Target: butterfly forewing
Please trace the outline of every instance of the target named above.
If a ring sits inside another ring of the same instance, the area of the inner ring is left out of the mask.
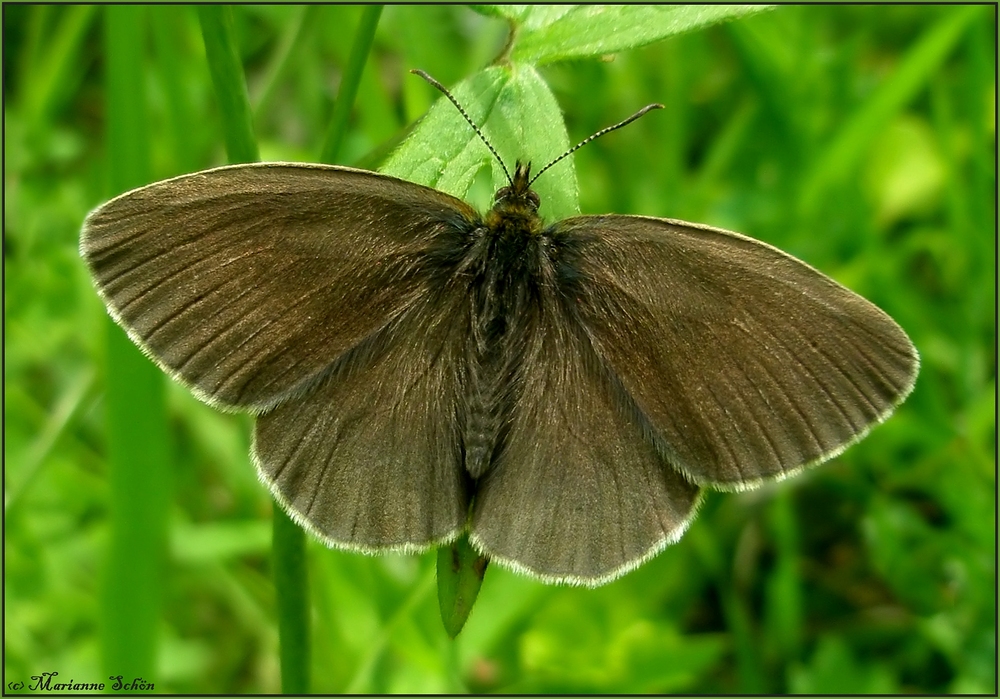
[[[748,487],[830,457],[861,437],[873,425],[884,419],[912,388],[918,367],[917,353],[905,333],[880,309],[807,265],[766,244],[727,231],[670,220],[615,215],[572,218],[555,225],[555,235],[572,241],[573,267],[585,281],[580,286],[577,310],[597,349],[654,427],[653,436],[673,464],[698,484],[732,488]]]
[[[177,178],[126,193],[90,213],[84,226],[80,249],[113,316],[151,357],[211,403],[260,411],[282,402],[308,385],[338,357],[401,314],[428,290],[428,252],[442,235],[452,235],[476,215],[468,205],[441,192],[369,172],[329,166],[273,163],[226,167]]]

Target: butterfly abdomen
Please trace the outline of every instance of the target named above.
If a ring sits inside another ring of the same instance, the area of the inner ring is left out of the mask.
[[[468,332],[464,388],[463,436],[466,471],[474,478],[479,479],[498,458],[503,449],[504,428],[516,406],[516,378],[520,373],[525,347],[525,318],[535,315],[529,307],[540,302],[537,292],[540,268],[546,266],[539,257],[543,252],[540,238],[529,230],[540,227],[536,213],[531,227],[514,225],[507,215],[498,215],[495,208],[487,217],[479,238],[469,249],[466,259],[461,266],[468,281]]]

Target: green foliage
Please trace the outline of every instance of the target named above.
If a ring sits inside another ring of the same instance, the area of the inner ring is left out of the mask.
[[[582,149],[538,180],[544,215],[614,212],[681,218],[739,230],[797,255],[875,302],[901,322],[921,352],[923,366],[915,392],[888,422],[837,459],[801,477],[753,493],[710,495],[686,537],[632,574],[597,590],[548,587],[491,566],[466,626],[453,642],[442,629],[435,592],[435,555],[366,557],[309,544],[313,691],[404,692],[993,692],[996,684],[995,10],[989,6],[787,6],[713,25],[715,8],[489,8],[394,6],[385,9],[340,150],[339,162],[387,170],[488,204],[500,172],[455,109],[408,69],[422,68],[452,89],[510,166],[517,157],[543,164],[569,145],[655,101],[668,106]],[[110,180],[108,126],[121,117],[106,91],[113,41],[141,41],[144,58],[136,61],[151,180],[224,163],[226,138],[197,10],[178,6],[145,7],[147,22],[130,37],[105,36],[107,7],[4,5],[5,223],[5,678],[12,682],[52,670],[63,680],[99,681],[105,674],[99,633],[108,621],[99,591],[122,497],[107,464],[114,437],[107,431],[106,318],[76,251],[80,224],[88,210],[129,184]],[[159,602],[155,689],[170,692],[272,692],[280,689],[275,602],[270,568],[270,500],[248,461],[248,418],[215,412],[164,378],[172,459],[166,564],[159,584],[133,593]],[[312,160],[321,152],[363,8],[347,6],[248,6],[235,8],[232,30],[249,90],[253,126],[262,160]]]
[[[519,66],[513,71],[500,67],[491,67],[456,85],[452,94],[482,130],[501,157],[512,176],[514,161],[529,153],[541,166],[565,152],[570,144],[557,102],[539,73],[532,67]],[[410,136],[389,158],[381,170],[387,174],[428,185],[458,196],[465,196],[482,168],[491,167],[493,174],[491,192],[509,183],[500,165],[449,101],[442,97],[432,108]],[[546,206],[542,211],[553,218],[563,218],[578,212],[578,195],[575,174],[567,162],[553,167],[553,176],[538,181],[536,189]]]
[[[460,632],[473,608],[479,592],[489,560],[474,549],[465,535],[452,543],[438,547],[436,572],[439,604],[444,625],[449,636],[454,639]]]
[[[749,15],[769,8],[762,6],[693,5],[633,6],[528,6],[504,8],[504,12],[511,20],[515,28],[514,39],[510,44],[509,58],[512,62],[541,64],[574,58],[601,56],[639,47],[685,32],[732,18]]]

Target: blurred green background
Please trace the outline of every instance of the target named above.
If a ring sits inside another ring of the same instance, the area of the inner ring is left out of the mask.
[[[767,692],[894,693],[995,692],[996,682],[996,140],[996,14],[992,6],[787,6],[610,56],[555,62],[539,68],[560,102],[574,142],[654,101],[668,106],[575,155],[583,213],[634,213],[698,221],[747,233],[796,255],[875,302],[905,327],[922,354],[922,371],[914,392],[893,418],[844,455],[802,476],[749,494],[710,494],[687,536],[640,569],[599,590],[549,587],[492,567],[464,632],[451,643],[438,618],[433,555],[370,558],[309,544],[313,629],[313,690],[328,692]],[[4,153],[4,236],[5,684],[47,671],[88,683],[105,677],[100,630],[117,602],[101,591],[110,527],[105,424],[105,314],[76,251],[85,213],[110,196],[106,135],[106,7],[7,5],[3,9]],[[217,413],[166,379],[171,467],[167,523],[168,559],[153,595],[156,647],[154,681],[159,692],[274,692],[280,688],[270,554],[270,500],[248,460],[250,419]],[[361,10],[356,7],[245,6],[232,8],[263,160],[316,160]],[[491,61],[505,45],[507,23],[460,7],[387,7],[361,85],[340,162],[375,168],[437,95],[408,69],[419,66],[450,86]],[[197,13],[186,6],[159,6],[138,10],[134,34],[147,58],[140,63],[153,180],[226,162]]]

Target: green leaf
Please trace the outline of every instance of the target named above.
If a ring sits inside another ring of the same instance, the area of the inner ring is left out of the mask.
[[[459,83],[450,91],[492,144],[511,174],[516,160],[533,162],[535,172],[568,149],[569,139],[559,107],[547,84],[533,67],[521,65],[488,68]],[[479,172],[491,165],[494,189],[508,185],[507,177],[500,165],[454,106],[445,98],[436,102],[411,135],[388,159],[382,169],[383,173],[436,188],[458,197],[465,196]],[[578,192],[575,172],[567,159],[552,168],[533,186],[541,198],[543,215],[554,221],[578,213]]]
[[[436,188],[459,197],[467,192],[475,176],[492,156],[452,104],[443,98],[436,102],[415,128],[408,139],[386,160],[381,169],[383,173]],[[472,121],[484,127],[508,78],[504,69],[492,68],[477,74],[453,87],[451,91],[456,100],[463,106]]]
[[[484,16],[506,19],[516,21],[520,20],[532,8],[522,5],[473,5],[468,8]]]
[[[638,47],[684,32],[770,9],[766,6],[698,5],[639,6],[626,5],[622,6],[535,6],[521,14],[520,23],[510,57],[514,62],[544,63],[573,58],[604,55]]]
[[[437,561],[438,598],[442,621],[449,636],[454,639],[462,629],[478,596],[488,562],[488,558],[478,553],[470,544],[467,536],[464,535],[450,545],[439,547]]]

